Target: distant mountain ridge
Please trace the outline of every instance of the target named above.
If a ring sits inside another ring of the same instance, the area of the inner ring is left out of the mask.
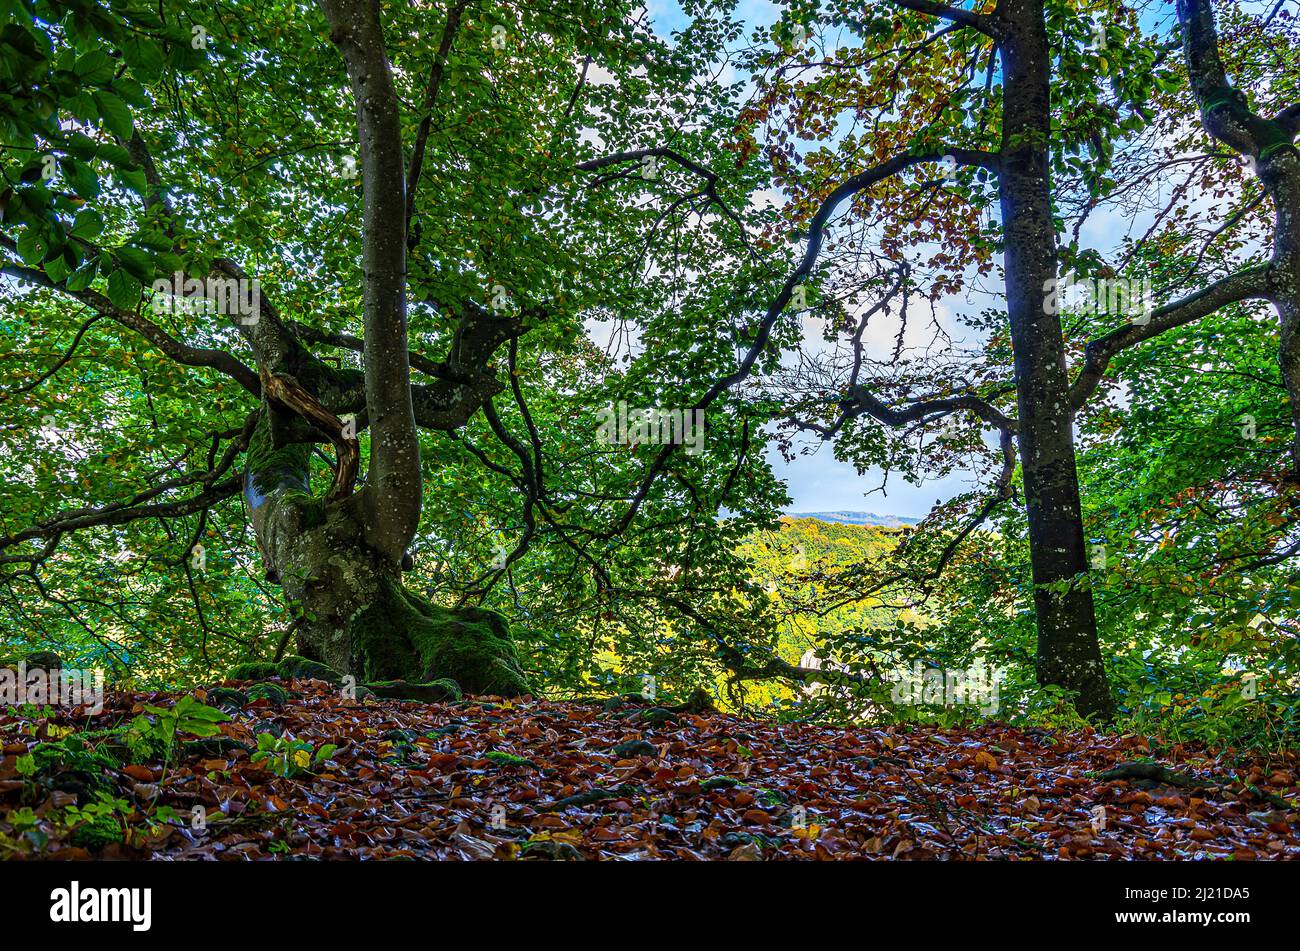
[[[849,511],[828,511],[824,512],[805,512],[785,513],[785,517],[796,518],[810,518],[826,522],[869,526],[896,527],[917,524],[922,520],[915,518],[891,515],[881,515],[871,512]]]

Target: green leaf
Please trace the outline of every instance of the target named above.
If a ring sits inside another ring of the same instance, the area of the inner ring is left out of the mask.
[[[146,80],[156,79],[161,73],[164,63],[164,50],[154,39],[138,35],[132,35],[122,42],[121,48],[124,59],[133,70]]]
[[[139,195],[144,195],[147,190],[147,180],[144,171],[133,169],[119,169],[115,174],[118,184],[122,187],[126,188]]]
[[[113,253],[123,268],[142,281],[152,279],[154,272],[153,259],[146,252],[134,247],[125,246],[116,249]]]
[[[104,222],[102,215],[94,209],[86,208],[79,212],[76,216],[71,232],[76,237],[92,240],[96,238],[102,233]]]
[[[98,258],[91,258],[69,276],[65,285],[68,291],[78,292],[87,288],[93,281],[98,269]]]
[[[106,142],[98,144],[96,154],[100,158],[119,168],[126,169],[134,169],[134,164],[127,149],[115,143]]]
[[[40,265],[48,251],[48,244],[45,238],[34,229],[28,228],[17,242],[17,250],[20,257],[26,264],[35,267]]]
[[[65,177],[75,193],[82,198],[89,200],[98,196],[100,192],[100,183],[98,177],[90,166],[78,161],[66,158],[61,164]]]
[[[83,83],[90,84],[100,84],[108,82],[113,78],[116,66],[115,60],[102,50],[94,49],[82,55],[76,62],[74,72]]]
[[[44,269],[48,277],[56,283],[62,283],[69,274],[69,268],[62,255],[53,258],[46,263]]]
[[[166,252],[171,250],[173,246],[173,239],[162,231],[152,229],[147,231],[140,232],[132,241],[153,251],[160,252]]]
[[[197,705],[193,708],[186,711],[187,715],[198,719],[213,723],[217,723],[229,721],[230,717],[224,712],[219,709],[204,705]]]
[[[130,139],[133,129],[133,121],[131,111],[124,101],[115,94],[107,91],[94,91],[93,97],[99,115],[107,129],[115,135],[124,140]]]
[[[141,282],[124,270],[118,269],[109,275],[107,285],[107,294],[112,303],[123,310],[134,310],[140,300],[143,288]]]
[[[94,140],[80,132],[72,132],[65,137],[64,144],[68,152],[75,157],[83,161],[89,161],[96,157],[97,145]]]

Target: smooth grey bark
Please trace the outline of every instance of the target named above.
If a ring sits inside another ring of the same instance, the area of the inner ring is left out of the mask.
[[[367,544],[398,566],[419,525],[422,490],[419,442],[412,400],[406,314],[405,162],[401,137],[399,104],[385,47],[376,0],[322,0],[321,5],[331,28],[330,38],[341,51],[356,103],[363,204],[364,389],[371,436],[370,475],[363,491]]]

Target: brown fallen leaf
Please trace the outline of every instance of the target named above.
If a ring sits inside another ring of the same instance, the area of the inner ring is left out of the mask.
[[[990,753],[984,750],[976,751],[974,760],[977,767],[990,771],[996,770],[999,764],[997,759]]]

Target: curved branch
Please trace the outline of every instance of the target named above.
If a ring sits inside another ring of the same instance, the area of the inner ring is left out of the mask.
[[[1260,266],[1233,274],[1201,290],[1152,311],[1148,322],[1141,324],[1128,324],[1088,343],[1085,350],[1085,362],[1069,391],[1069,401],[1072,412],[1080,409],[1099,385],[1112,358],[1121,351],[1174,328],[1188,324],[1231,304],[1251,299],[1267,299],[1269,295],[1269,266]]]
[[[900,154],[847,179],[830,193],[810,220],[804,254],[757,325],[755,337],[736,371],[716,381],[692,409],[705,409],[721,395],[748,377],[768,345],[774,326],[792,299],[795,287],[812,273],[821,251],[825,231],[833,215],[843,201],[876,184],[917,165],[942,161],[950,155],[960,164],[984,167],[996,173],[1000,170],[1000,156],[986,151],[958,148],[945,149],[917,154]],[[655,480],[667,467],[668,460],[677,447],[671,443],[661,448],[630,500],[628,508],[611,534],[620,534],[630,525]]]
[[[292,377],[286,374],[274,374],[264,370],[261,379],[266,398],[286,407],[305,419],[327,435],[336,448],[337,462],[334,479],[326,498],[328,502],[337,502],[353,494],[359,467],[359,443],[355,430],[349,435],[342,421],[326,409]]]

